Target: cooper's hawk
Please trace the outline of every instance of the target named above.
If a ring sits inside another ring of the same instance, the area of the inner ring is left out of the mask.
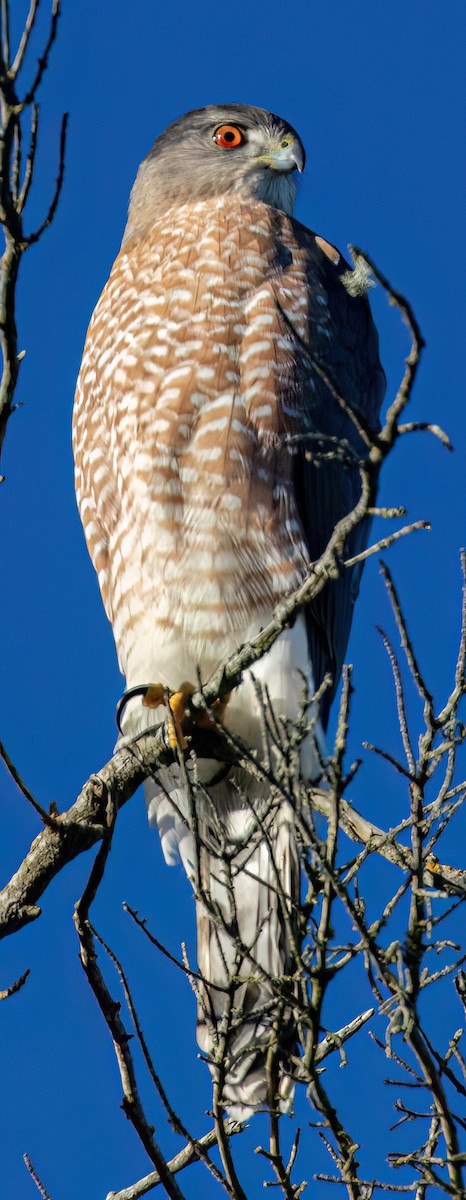
[[[294,169],[303,170],[305,157],[300,137],[284,120],[259,108],[230,103],[187,113],[161,133],[139,170],[132,193],[123,244],[90,323],[76,395],[74,435],[78,505],[128,688],[154,682],[175,693],[184,680],[207,679],[222,659],[267,624],[277,602],[300,583],[325,546],[337,521],[354,506],[361,488],[357,459],[368,452],[348,411],[358,412],[375,431],[384,387],[376,334],[366,299],[346,286],[348,266],[335,248],[293,219]],[[174,766],[153,787],[148,812],[160,829],[165,857],[172,863],[178,851],[198,890],[198,971],[217,988],[202,989],[197,1037],[207,1056],[216,1057],[218,1022],[226,1004],[223,986],[232,975],[245,978],[234,994],[234,1018],[227,1038],[225,1098],[238,1116],[266,1101],[265,1058],[274,1030],[273,978],[291,971],[294,902],[299,896],[299,872],[291,803],[270,804],[268,786],[249,773],[210,762],[201,765],[190,798]],[[361,570],[360,564],[332,581],[254,669],[276,715],[294,719],[302,698],[304,672],[311,697],[328,671],[334,681],[320,709],[322,728],[341,672]],[[230,697],[224,716],[225,728],[262,750],[260,701],[250,676]],[[138,698],[126,707],[124,732],[130,736],[155,720]],[[315,737],[310,731],[301,749],[301,767],[308,780],[320,772]],[[289,1011],[282,1040],[282,1094],[286,1094],[286,1057],[295,1040]],[[368,524],[357,527],[346,550],[350,556],[364,549]],[[346,457],[330,450],[346,445]]]

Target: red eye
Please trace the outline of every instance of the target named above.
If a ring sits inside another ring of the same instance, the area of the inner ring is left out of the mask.
[[[244,140],[243,132],[238,128],[232,125],[223,125],[214,133],[214,141],[221,147],[227,149],[235,148],[242,144]]]

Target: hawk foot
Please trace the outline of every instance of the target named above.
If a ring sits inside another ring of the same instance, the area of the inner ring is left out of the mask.
[[[196,689],[190,682],[182,682],[175,693],[170,696],[167,688],[162,684],[150,684],[142,700],[143,707],[156,708],[168,701],[169,711],[168,717],[169,733],[169,741],[172,749],[178,748],[187,749],[188,743],[182,727],[188,700]]]
[[[182,682],[176,692],[169,696],[168,689],[162,684],[150,684],[141,701],[144,707],[156,708],[168,701],[169,709],[169,741],[172,749],[179,747],[185,750],[188,746],[188,741],[183,730],[183,724],[189,699],[197,689],[188,681]],[[206,711],[199,712],[195,719],[196,725],[204,730],[214,727],[216,720],[221,722],[231,693],[229,693],[224,697],[213,702],[212,709],[215,721]]]

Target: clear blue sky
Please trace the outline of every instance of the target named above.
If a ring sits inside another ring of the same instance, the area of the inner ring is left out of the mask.
[[[22,265],[18,310],[20,346],[26,350],[18,396],[22,406],[9,424],[3,467],[7,479],[2,488],[2,704],[0,735],[38,800],[68,808],[86,778],[110,756],[115,736],[113,708],[121,690],[112,641],[75,509],[70,434],[73,391],[88,321],[121,240],[128,195],[139,162],[165,124],[187,109],[226,98],[254,103],[281,113],[297,128],[309,154],[296,209],[299,219],[344,248],[350,240],[366,248],[415,308],[427,345],[410,418],[436,420],[447,429],[456,448],[453,456],[426,435],[404,440],[385,469],[381,499],[388,504],[406,504],[411,518],[431,518],[434,529],[394,548],[389,557],[433,692],[441,700],[452,679],[459,622],[459,547],[464,541],[465,458],[464,395],[464,129],[460,122],[463,80],[465,16],[463,0],[391,0],[256,2],[237,0],[235,5],[115,0],[65,2],[58,40],[42,92],[42,122],[32,215],[41,216],[52,190],[61,110],[71,112],[65,187],[55,224]],[[2,987],[31,966],[31,976],[22,992],[2,1007],[2,1192],[22,1200],[36,1194],[20,1157],[27,1150],[55,1200],[98,1200],[149,1170],[147,1159],[119,1108],[120,1087],[109,1037],[78,963],[72,911],[91,864],[90,855],[69,867],[44,896],[42,918],[3,946]],[[149,918],[155,932],[176,954],[183,939],[193,948],[194,906],[181,870],[165,868],[139,793],[121,814],[104,887],[93,912],[96,925],[125,960],[161,1077],[172,1080],[172,1099],[198,1135],[208,1128],[209,1084],[206,1068],[196,1061],[194,1002],[184,981],[138,937],[120,907],[125,898]],[[351,752],[356,756],[364,739],[399,750],[390,675],[375,624],[393,628],[375,559],[365,573],[349,654],[356,667]],[[373,1130],[363,1160],[366,1177],[387,1172],[378,1087],[386,1068],[363,1033],[359,1077],[335,1068],[343,1112],[356,1139],[369,1086],[374,1104]],[[10,877],[40,825],[2,771],[2,878]],[[405,813],[403,792],[388,772],[369,759],[351,794],[362,809],[385,826]],[[391,396],[397,385],[409,339],[398,318],[377,295],[374,302]],[[258,1118],[242,1152],[242,1181],[257,1194],[258,1161],[250,1152],[266,1133]],[[461,1022],[460,1008],[439,990],[435,1018],[449,1037]],[[369,897],[375,911],[394,879],[392,869],[373,866]],[[216,1194],[198,1166],[185,1174],[181,1184],[190,1198]],[[179,1148],[154,1102],[150,1110],[166,1153]],[[371,1003],[369,993],[355,980],[345,1018]],[[459,833],[445,850],[452,865],[465,865]],[[319,1149],[308,1170],[327,1168]]]

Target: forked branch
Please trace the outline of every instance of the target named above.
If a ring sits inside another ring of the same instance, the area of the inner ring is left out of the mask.
[[[39,6],[39,0],[32,0],[15,55],[10,59],[9,12],[7,0],[2,0],[2,34],[0,60],[0,217],[5,243],[1,264],[0,289],[0,345],[2,353],[2,376],[0,384],[0,454],[2,449],[8,420],[15,409],[14,397],[19,375],[19,366],[25,351],[18,353],[18,339],[16,321],[16,288],[21,260],[25,251],[39,240],[54,218],[63,187],[68,114],[62,117],[59,150],[58,170],[54,191],[47,213],[37,229],[28,233],[24,229],[23,218],[34,175],[40,112],[36,99],[56,36],[60,14],[60,0],[52,0],[51,16],[48,36],[38,60],[32,82],[22,95],[20,89],[20,75],[29,46]],[[29,136],[29,145],[23,166],[22,156],[25,117],[31,105],[32,109]]]

